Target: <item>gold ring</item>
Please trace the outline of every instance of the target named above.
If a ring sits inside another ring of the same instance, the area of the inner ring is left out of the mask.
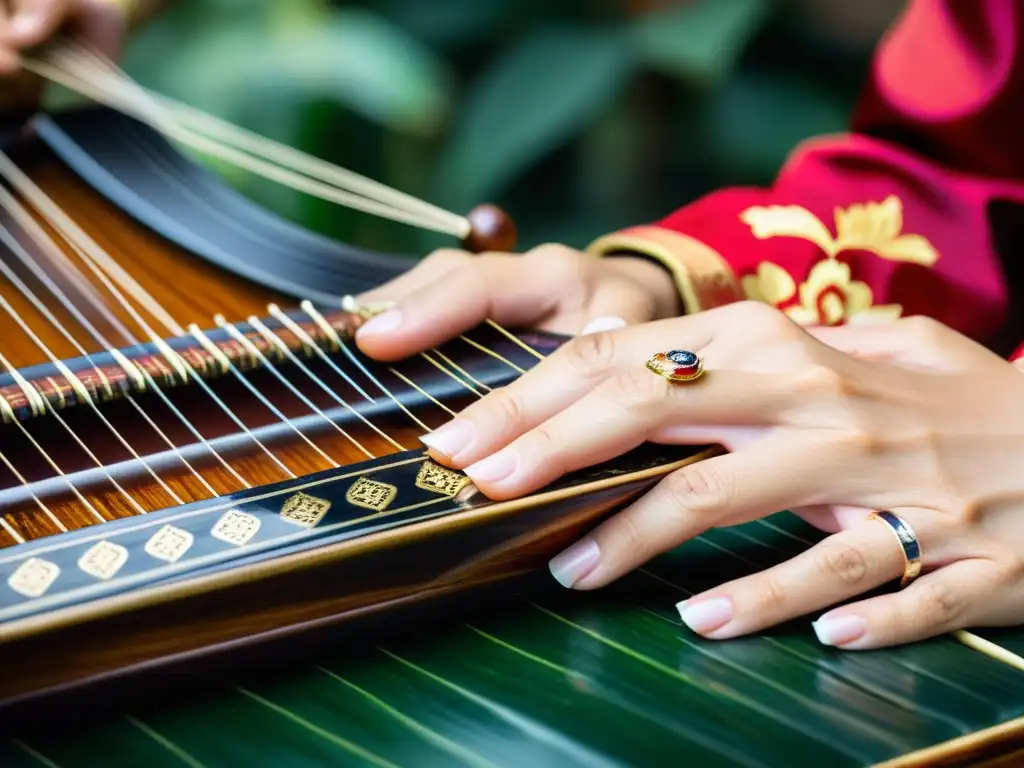
[[[657,353],[646,362],[646,367],[651,371],[673,382],[688,382],[698,379],[704,372],[704,362],[696,353],[684,350],[673,350],[668,352]]]
[[[901,546],[905,559],[904,573],[900,585],[900,589],[904,588],[920,575],[922,566],[921,561],[921,547],[913,528],[903,519],[890,511],[884,510],[870,514],[868,519],[878,519],[885,523],[893,532]]]

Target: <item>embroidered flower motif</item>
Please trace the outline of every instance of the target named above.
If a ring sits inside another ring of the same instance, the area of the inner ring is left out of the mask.
[[[845,322],[854,323],[882,322],[899,318],[903,308],[897,304],[873,306],[873,292],[867,283],[851,280],[851,266],[836,259],[841,252],[855,250],[871,252],[887,260],[932,267],[940,255],[926,238],[913,234],[902,234],[903,222],[902,202],[894,194],[879,202],[871,202],[835,209],[835,237],[810,210],[796,205],[755,207],[745,210],[740,216],[756,238],[791,237],[803,239],[816,244],[826,256],[812,268],[798,290],[793,277],[781,267],[771,262],[760,263],[756,274],[743,277],[741,283],[746,298],[765,302],[782,309],[792,318],[803,325],[837,325]]]
[[[751,207],[739,216],[751,229],[752,234],[759,239],[778,237],[796,237],[816,243],[829,258],[834,258],[841,252],[847,250],[862,250],[871,252],[887,260],[933,266],[940,255],[925,237],[913,234],[901,234],[903,223],[902,203],[896,195],[889,195],[884,201],[850,205],[847,209],[836,208],[834,215],[836,233],[834,237],[815,215],[801,206],[783,206]]]
[[[900,318],[902,307],[897,304],[873,306],[873,295],[870,287],[864,282],[851,280],[851,270],[849,265],[835,260],[826,259],[817,263],[799,289],[799,304],[785,309],[786,314],[801,325],[837,325],[845,323],[860,324],[891,321]]]
[[[741,280],[741,287],[747,299],[763,302],[777,307],[791,299],[796,294],[796,285],[790,274],[783,268],[771,262],[763,262],[758,265],[757,274],[743,276]]]

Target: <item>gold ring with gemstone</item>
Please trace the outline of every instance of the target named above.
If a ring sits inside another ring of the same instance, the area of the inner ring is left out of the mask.
[[[700,356],[690,351],[677,349],[666,352],[657,353],[646,362],[646,367],[651,371],[673,382],[689,382],[697,379],[704,374],[704,364]]]
[[[878,519],[887,525],[893,532],[902,548],[905,560],[905,566],[899,589],[904,588],[920,575],[922,565],[920,544],[912,526],[897,515],[887,510],[869,514],[869,519]]]

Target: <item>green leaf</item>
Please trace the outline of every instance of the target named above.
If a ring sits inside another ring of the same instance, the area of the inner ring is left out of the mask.
[[[285,77],[293,87],[310,87],[322,97],[333,97],[366,118],[403,131],[426,134],[434,133],[445,117],[448,107],[448,75],[443,64],[426,48],[382,17],[370,12],[351,8],[337,11],[315,29],[305,28],[279,39]]]
[[[802,78],[744,74],[731,79],[726,86],[716,91],[701,114],[701,143],[728,183],[758,184],[770,182],[785,159],[798,143],[814,136],[846,130],[855,94],[840,94]]]
[[[520,0],[432,0],[428,3],[421,0],[383,0],[380,4],[383,12],[406,30],[432,45],[447,46],[479,42],[490,38],[500,24],[516,6]]]
[[[634,62],[625,36],[618,30],[547,28],[538,30],[511,45],[477,81],[466,98],[458,129],[442,156],[438,177],[442,197],[463,208],[492,197],[542,156],[563,145],[609,107],[634,72]]]
[[[243,678],[226,664],[220,679],[189,689],[185,699],[156,695],[112,711],[100,696],[91,710],[107,717],[84,728],[54,727],[48,719],[0,746],[0,766],[103,766],[110,768],[205,766],[463,766],[467,768],[673,766],[853,767],[874,764],[1002,723],[1024,714],[1024,673],[945,637],[874,652],[847,652],[819,644],[809,626],[817,611],[766,632],[729,640],[704,640],[683,626],[673,605],[683,598],[789,560],[824,535],[786,514],[726,529],[713,529],[599,591],[569,591],[551,585],[549,593],[532,595],[532,602],[487,603],[458,617],[405,627],[406,632],[309,654],[283,676],[250,669]],[[1022,630],[1016,628],[999,639],[1021,645]]]
[[[767,0],[695,0],[644,15],[632,27],[633,40],[644,63],[657,70],[692,81],[706,84],[720,81],[732,70],[744,47],[761,25],[770,8]]]
[[[378,124],[408,133],[434,134],[448,110],[448,74],[430,51],[373,12],[351,9],[318,12],[293,8],[240,24],[200,28],[191,39],[177,38],[179,46],[169,62],[137,63],[134,72],[166,94],[228,119],[246,110],[254,90],[260,92],[263,109],[329,99]],[[146,55],[136,48],[136,57]]]

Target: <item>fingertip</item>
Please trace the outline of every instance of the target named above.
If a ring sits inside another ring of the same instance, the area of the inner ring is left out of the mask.
[[[864,646],[868,629],[867,622],[863,617],[855,614],[839,615],[832,613],[827,613],[811,624],[812,628],[820,643],[827,646],[845,649],[856,649]]]

